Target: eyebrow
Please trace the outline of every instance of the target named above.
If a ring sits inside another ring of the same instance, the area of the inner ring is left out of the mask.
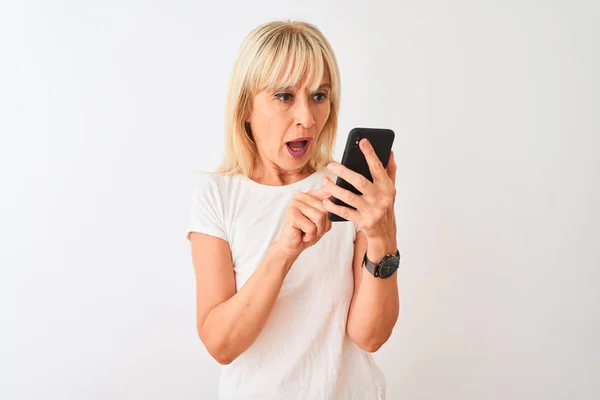
[[[322,89],[331,89],[332,88],[331,83],[328,82],[326,83],[321,84],[317,90]],[[286,86],[288,87],[283,87],[275,88],[275,90],[284,90],[289,91],[294,90],[294,87],[290,86]]]

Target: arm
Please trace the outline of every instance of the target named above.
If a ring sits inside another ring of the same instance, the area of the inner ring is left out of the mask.
[[[355,286],[347,323],[347,331],[352,340],[360,347],[369,352],[376,352],[390,337],[399,315],[399,296],[397,282],[397,273],[387,279],[375,278],[362,267],[363,258],[366,250],[369,260],[379,260],[387,253],[395,253],[396,249],[395,243],[379,244],[374,240],[368,241],[364,234],[359,230],[355,241],[353,266]]]
[[[241,289],[236,294],[233,265],[228,243],[219,238],[195,232],[191,234],[192,257],[196,279],[197,330],[200,338],[210,355],[221,364],[228,364],[249,348],[256,339],[264,326],[274,304],[286,275],[295,260],[293,256],[284,256],[273,243],[269,248],[262,262]]]
[[[233,264],[229,245],[225,240],[212,236],[195,232],[191,232],[192,257],[196,278],[197,328],[200,338],[213,358],[222,364],[228,364],[249,348],[259,335],[269,316],[280,291],[286,275],[301,252],[318,242],[331,227],[320,199],[329,195],[325,190],[319,189],[305,193],[298,193],[289,206],[283,228],[279,238],[270,245],[262,261],[247,282],[236,292]]]
[[[362,348],[371,352],[378,350],[389,338],[399,315],[399,300],[396,273],[387,279],[375,278],[368,272],[363,271],[362,264],[365,250],[370,261],[376,263],[388,253],[392,254],[396,253],[397,247],[394,205],[396,194],[395,182],[396,166],[392,151],[386,169],[382,164],[367,139],[362,139],[360,145],[373,178],[372,183],[365,177],[338,163],[332,163],[328,166],[335,174],[344,179],[358,189],[362,195],[357,195],[351,191],[341,188],[329,180],[325,186],[332,194],[355,209],[338,205],[327,199],[323,200],[326,210],[355,223],[361,230],[357,233],[353,263],[355,287],[347,322],[347,330],[350,337]]]

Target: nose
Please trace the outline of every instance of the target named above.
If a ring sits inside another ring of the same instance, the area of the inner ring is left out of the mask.
[[[297,101],[295,105],[295,113],[296,125],[300,125],[304,127],[304,129],[308,129],[312,127],[315,123],[312,111],[309,104],[307,100],[302,101]]]

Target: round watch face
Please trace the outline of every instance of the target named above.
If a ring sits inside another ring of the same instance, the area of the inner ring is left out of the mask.
[[[399,258],[395,256],[392,256],[387,259],[380,265],[379,269],[379,273],[382,278],[387,278],[393,275],[397,269],[398,267],[399,262]]]

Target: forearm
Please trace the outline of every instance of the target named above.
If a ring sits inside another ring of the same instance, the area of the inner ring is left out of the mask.
[[[362,267],[360,285],[353,303],[348,322],[348,331],[351,337],[364,348],[370,351],[375,351],[388,340],[396,323],[399,313],[399,296],[397,282],[397,273],[386,279],[376,278]],[[386,255],[395,253],[397,249],[395,238],[383,242],[372,240],[367,241],[367,257],[375,263]]]
[[[287,257],[282,257],[273,244],[267,251],[263,260],[252,275],[239,291],[229,299],[212,309],[206,318],[202,327],[203,340],[210,344],[211,354],[224,365],[231,362],[251,346],[264,326],[276,300],[288,271],[295,260]]]

